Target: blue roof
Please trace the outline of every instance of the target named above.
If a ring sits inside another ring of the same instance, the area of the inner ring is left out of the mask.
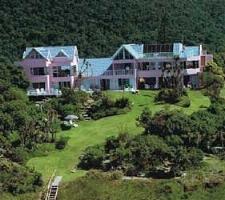
[[[110,58],[90,58],[86,59],[85,58],[85,62],[89,65],[88,69],[84,72],[84,76],[99,76],[103,74],[110,66],[112,63],[112,59]],[[78,65],[79,71],[80,71],[84,63],[84,59],[82,57],[79,61]]]
[[[26,50],[23,55],[23,60],[32,50],[36,50],[39,53],[46,59],[51,59],[55,57],[61,52],[67,57],[72,60],[77,53],[77,47],[75,46],[50,46],[48,47],[32,47],[26,48]]]

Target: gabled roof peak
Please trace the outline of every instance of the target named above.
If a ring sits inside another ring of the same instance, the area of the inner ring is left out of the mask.
[[[77,54],[77,47],[75,46],[49,46],[45,47],[30,47],[26,48],[26,50],[23,55],[23,60],[32,50],[36,50],[39,53],[46,59],[51,59],[57,56],[60,52],[64,54],[64,55],[70,59],[73,59]]]

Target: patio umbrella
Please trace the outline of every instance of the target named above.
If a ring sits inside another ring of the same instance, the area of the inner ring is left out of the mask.
[[[68,120],[77,120],[78,118],[78,116],[74,115],[68,115],[63,119]]]

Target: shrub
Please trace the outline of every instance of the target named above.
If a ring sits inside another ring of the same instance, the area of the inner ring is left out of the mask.
[[[111,116],[116,115],[123,114],[129,111],[130,109],[130,102],[128,98],[123,98],[125,97],[116,100],[115,102],[111,100],[108,96],[104,96],[104,94],[99,100],[98,97],[94,97],[97,99],[98,99],[95,103],[91,108],[89,112],[90,116],[94,119],[96,120],[107,116]]]
[[[4,158],[0,158],[0,172],[1,170],[0,177],[0,181],[3,192],[4,190],[13,194],[19,194],[27,192],[35,191],[36,187],[41,186],[43,182],[42,183],[41,175],[27,168],[10,161]]]
[[[128,107],[129,109],[130,105],[130,102],[128,98],[123,97],[121,98],[116,100],[115,102],[115,106],[119,108],[123,108]]]
[[[12,161],[17,162],[21,164],[26,162],[29,158],[29,154],[27,150],[25,148],[21,147],[18,147],[13,150],[11,155],[10,158]]]
[[[68,115],[78,114],[79,111],[79,107],[75,105],[71,104],[66,104],[62,106],[61,107],[60,114],[64,117],[66,117]]]
[[[101,99],[105,96],[103,92],[101,91],[94,91],[92,94],[92,99],[95,101],[97,101]]]
[[[178,91],[174,89],[164,89],[162,90],[161,90],[155,98],[155,101],[159,101],[169,103],[175,103],[179,102],[180,99],[178,98],[180,97]]]
[[[102,163],[104,159],[105,155],[104,148],[105,147],[97,145],[95,146],[89,147],[85,150],[84,154],[80,157],[80,162],[78,166],[79,167],[86,170],[93,169],[100,169],[102,167]]]
[[[57,142],[56,140],[55,147],[55,148],[60,150],[65,148],[66,145],[68,141],[68,138],[66,137],[60,137],[60,138]]]

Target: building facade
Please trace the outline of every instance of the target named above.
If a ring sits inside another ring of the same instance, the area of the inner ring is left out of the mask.
[[[62,87],[69,87],[73,88],[76,86],[75,82],[79,80],[79,87],[84,90],[92,90],[96,89],[107,90],[123,90],[128,88],[133,90],[142,89],[157,89],[161,87],[164,76],[171,76],[171,70],[176,66],[180,67],[182,70],[184,86],[190,86],[195,88],[200,86],[199,76],[202,72],[207,63],[213,59],[212,55],[208,54],[203,50],[201,45],[197,46],[185,46],[180,43],[176,43],[172,44],[157,45],[135,44],[126,44],[121,46],[112,57],[106,58],[79,59],[76,46],[60,47],[49,47],[27,48],[23,55],[23,59],[20,63],[23,67],[30,82],[29,94],[37,92],[48,94],[53,94],[59,92]]]
[[[79,60],[78,55],[77,46],[61,46],[59,47],[37,47],[27,48],[23,55],[23,60],[19,64],[22,66],[27,77],[30,82],[30,86],[28,89],[28,95],[32,96],[33,95],[60,95],[60,89],[63,87],[74,87],[74,82],[77,76],[77,69]]]
[[[120,90],[128,87],[134,90],[139,89],[156,89],[161,88],[163,76],[170,76],[171,75],[168,69],[172,69],[174,66],[178,66],[182,69],[184,85],[196,88],[200,86],[199,76],[209,61],[213,60],[213,56],[204,51],[201,45],[197,46],[185,46],[180,43],[176,43],[172,44],[156,45],[132,44],[122,45],[111,58],[86,59],[90,67],[89,72],[86,77],[88,77],[82,83],[84,88],[99,88],[103,90]],[[79,65],[84,61],[81,58]],[[169,74],[165,75],[165,70]]]

